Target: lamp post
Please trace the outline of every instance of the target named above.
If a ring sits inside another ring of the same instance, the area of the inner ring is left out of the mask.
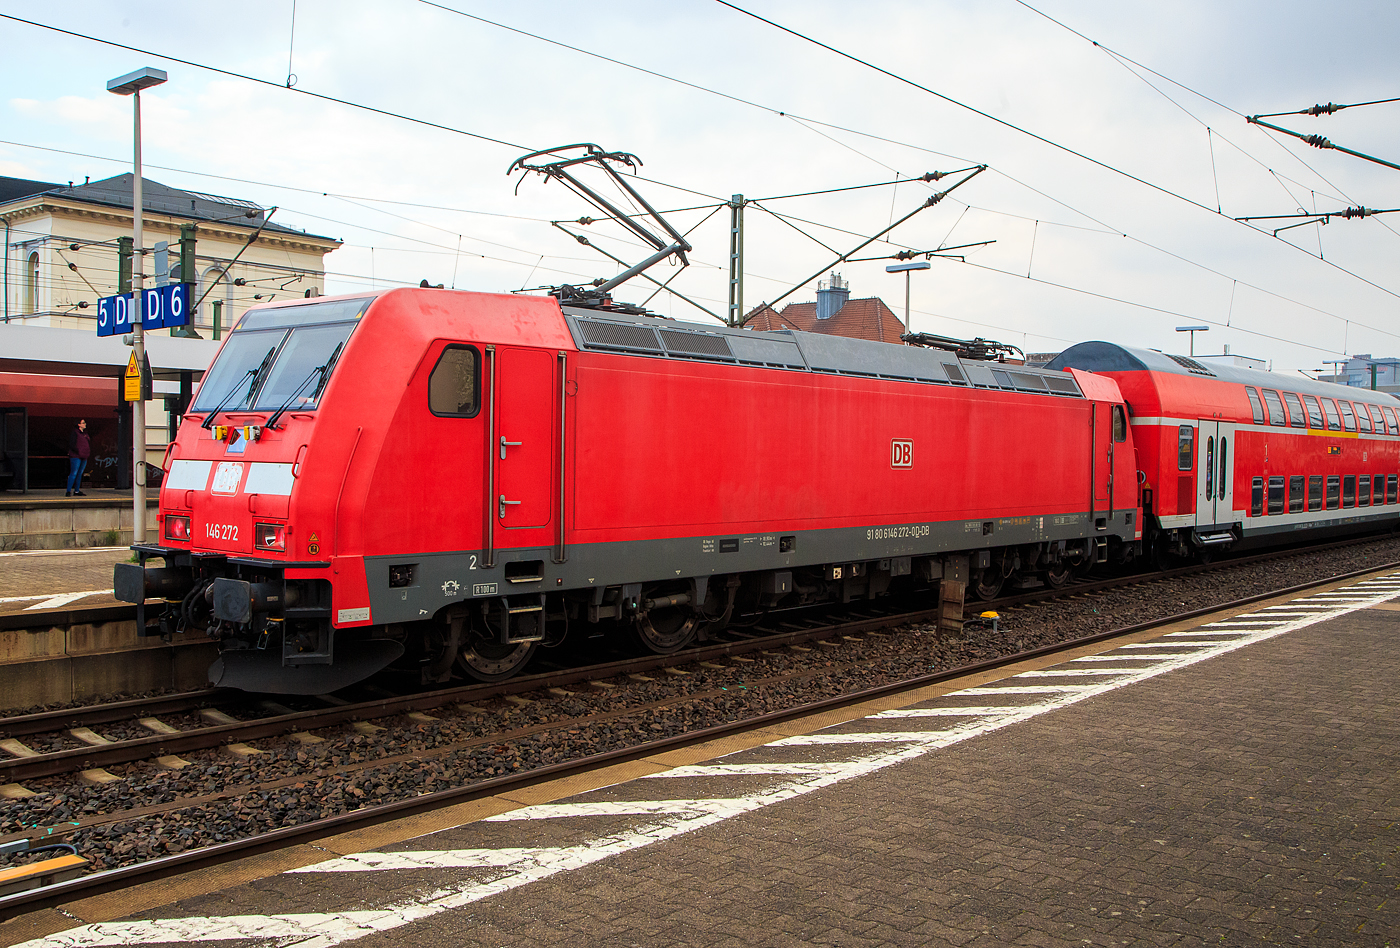
[[[167,72],[147,67],[108,81],[107,90],[115,94],[134,96],[134,173],[132,189],[133,210],[132,339],[138,371],[143,371],[146,362],[143,332],[143,212],[140,91],[167,82]],[[146,538],[146,401],[143,377],[139,400],[133,404],[133,543],[144,543]]]
[[[1180,326],[1176,327],[1176,332],[1186,332],[1190,333],[1190,348],[1189,355],[1194,357],[1194,333],[1198,331],[1209,331],[1210,326],[1204,325],[1192,325],[1188,326]]]
[[[930,269],[931,263],[927,260],[886,265],[886,271],[891,273],[904,272],[906,277],[906,301],[904,327],[906,332],[911,331],[910,322],[910,287],[912,271]]]

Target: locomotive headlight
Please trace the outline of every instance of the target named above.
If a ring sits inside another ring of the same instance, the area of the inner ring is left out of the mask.
[[[188,542],[191,538],[191,518],[186,516],[165,515],[165,534],[166,539]]]
[[[256,523],[254,533],[254,544],[256,548],[271,551],[286,552],[286,526],[281,524],[263,523]]]

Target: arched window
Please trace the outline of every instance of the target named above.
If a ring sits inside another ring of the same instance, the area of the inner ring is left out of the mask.
[[[35,314],[38,310],[39,288],[39,253],[35,251],[29,254],[24,273],[23,305],[22,309],[25,314]]]

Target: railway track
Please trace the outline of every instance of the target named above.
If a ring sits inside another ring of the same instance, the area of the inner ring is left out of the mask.
[[[1159,626],[1368,573],[1400,567],[1400,562],[1388,562],[1345,574],[1323,577],[1290,588],[1270,590],[1230,601],[1029,649],[1015,650],[986,660],[899,679],[711,726],[667,735],[655,740],[639,739],[630,744],[516,773],[494,775],[463,785],[355,809],[308,822],[97,873],[0,900],[0,917],[7,917],[45,905],[133,885],[171,873],[223,861],[438,807],[481,797],[802,716],[926,686],[1150,629]],[[582,727],[721,694],[723,689],[713,689],[636,704],[607,713],[545,721],[478,736],[473,742],[478,747],[519,740],[553,731],[575,731]],[[819,674],[821,669],[812,668],[748,682],[756,689]],[[747,644],[771,653],[774,643],[747,642],[714,646],[708,657],[744,658],[744,651],[717,651]],[[85,825],[140,817],[142,810],[97,817]],[[189,799],[142,809],[147,814],[203,802]],[[616,674],[643,676],[622,669],[640,667],[634,662],[611,663]],[[851,618],[852,623],[888,623],[895,617]],[[394,702],[424,699],[425,695],[404,699],[386,699],[379,707],[401,707]],[[862,637],[848,624],[842,637],[859,641]],[[533,690],[539,690],[541,682],[559,679],[545,675],[534,677]],[[522,679],[493,688],[515,686],[514,695],[528,682]],[[389,764],[391,759],[364,762],[358,769]],[[411,754],[404,757],[424,767],[425,755]],[[818,629],[789,632],[788,636],[818,635]],[[230,788],[243,791],[272,789],[271,783],[255,788]],[[437,756],[463,748],[439,747]],[[690,653],[687,662],[709,662]],[[567,674],[598,674],[597,668]],[[460,693],[472,689],[448,689]]]
[[[647,656],[521,676],[496,684],[474,684],[403,695],[388,694],[358,701],[330,695],[308,700],[318,706],[296,710],[276,701],[250,701],[245,693],[213,689],[0,718],[0,786],[67,774],[85,774],[88,782],[106,782],[105,768],[138,761],[166,759],[173,770],[186,764],[178,755],[228,746],[239,752],[251,741],[289,736],[305,741],[310,732],[346,725],[361,726],[387,718],[420,715],[442,707],[580,686],[608,691],[607,679],[673,671],[684,665],[707,663],[849,635],[935,620],[938,610],[892,599],[774,613],[752,628],[731,631],[723,640],[666,656]],[[982,603],[979,608],[998,613],[1038,603],[1106,592],[1138,585],[1167,583],[1187,577],[1376,542],[1369,537],[1183,567],[1163,572],[1078,581],[1060,587],[1031,590]],[[142,735],[113,741],[93,729],[121,723]],[[254,715],[252,720],[236,720],[228,710]],[[35,749],[37,735],[50,750]]]

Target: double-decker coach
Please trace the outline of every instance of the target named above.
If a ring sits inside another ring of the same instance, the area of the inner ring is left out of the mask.
[[[1396,478],[1400,470],[1400,403],[1386,394],[1263,371],[1206,363],[1191,358],[1096,341],[1078,344],[1062,352],[1047,368],[1074,368],[1115,379],[1127,402],[1144,483],[1144,514],[1155,528],[1154,547],[1157,553],[1200,556],[1212,550],[1256,546],[1308,534],[1320,537],[1372,530],[1400,523]]]

